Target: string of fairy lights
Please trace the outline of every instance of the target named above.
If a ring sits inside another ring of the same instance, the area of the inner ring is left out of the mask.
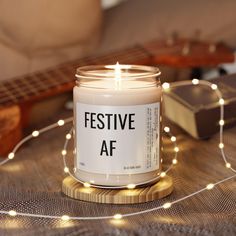
[[[125,189],[125,188],[129,189],[133,189],[139,186],[141,186],[145,185],[149,183],[152,183],[156,181],[161,178],[165,177],[167,173],[171,170],[172,166],[177,164],[177,155],[179,151],[176,140],[176,137],[171,134],[169,126],[164,128],[165,133],[169,136],[174,145],[174,153],[175,151],[174,157],[171,164],[166,170],[161,172],[157,174],[157,176],[149,180],[144,182],[140,182],[136,184],[131,183],[127,185],[114,186],[110,186],[96,185],[93,179],[90,183],[88,182],[84,182],[76,177],[70,170],[67,164],[66,159],[68,142],[72,137],[73,127],[67,135],[66,133],[66,139],[65,141],[63,150],[61,152],[63,158],[64,168],[64,172],[69,174],[72,178],[84,185],[84,187],[92,187],[104,189]],[[75,167],[74,169],[74,173],[76,171]],[[161,159],[161,162],[163,162],[163,159]]]
[[[182,201],[197,195],[202,192],[212,190],[215,186],[219,185],[236,177],[236,170],[232,166],[227,157],[225,153],[225,146],[223,140],[223,133],[225,121],[224,120],[224,106],[225,102],[223,98],[221,93],[216,84],[211,83],[208,81],[204,81],[196,79],[191,80],[193,81],[182,81],[175,83],[172,86],[168,83],[163,83],[162,87],[165,92],[174,87],[179,86],[184,86],[192,84],[196,86],[200,84],[207,86],[214,90],[219,100],[220,110],[219,131],[220,129],[218,148],[220,149],[222,158],[224,162],[226,168],[232,171],[233,175],[230,176],[214,183],[209,183],[204,187],[190,194],[175,200],[171,202],[167,202],[162,205],[144,210],[128,213],[121,214],[117,212],[115,215],[93,216],[77,216],[63,215],[61,216],[57,215],[35,214],[30,213],[26,212],[18,212],[13,209],[8,211],[4,210],[0,210],[0,214],[8,215],[13,217],[16,216],[34,217],[52,219],[57,219],[65,221],[72,220],[97,220],[112,219],[119,220],[122,218],[129,217],[146,213],[154,211],[161,209],[167,209],[176,204]],[[60,120],[57,122],[41,129],[33,131],[31,134],[22,139],[8,155],[9,157],[0,162],[0,166],[8,162],[14,158],[16,153],[21,146],[28,141],[34,138],[36,138],[43,133],[58,127],[64,126],[64,125],[73,121],[72,117],[62,120]],[[125,186],[121,186],[113,187],[112,188],[122,188],[133,189],[141,185],[158,180],[160,178],[165,177],[168,172],[178,163],[177,156],[180,150],[177,144],[177,140],[175,136],[171,133],[170,128],[166,126],[163,131],[169,136],[171,141],[173,144],[174,158],[173,156],[172,162],[166,170],[161,172],[153,179],[149,181],[136,184],[131,183]],[[63,158],[64,172],[68,174],[77,181],[83,184],[85,188],[95,187],[98,188],[111,188],[111,187],[97,185],[94,183],[90,183],[84,182],[78,179],[72,172],[68,166],[66,160],[68,143],[72,138],[73,129],[72,127],[65,137],[65,142],[61,154]]]

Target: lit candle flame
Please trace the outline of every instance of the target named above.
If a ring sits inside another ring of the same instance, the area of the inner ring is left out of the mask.
[[[113,72],[108,71],[110,72],[109,75],[111,72],[113,77],[114,75],[115,87],[116,90],[120,90],[121,88],[122,82],[121,84],[122,79],[122,75],[124,76],[124,70],[122,74],[122,70],[122,69],[127,70],[131,68],[131,65],[120,65],[118,61],[116,64],[112,65],[105,65],[105,68],[113,70],[111,71]]]
[[[114,68],[115,72],[115,78],[116,80],[120,80],[121,78],[121,68],[119,63],[117,62]]]

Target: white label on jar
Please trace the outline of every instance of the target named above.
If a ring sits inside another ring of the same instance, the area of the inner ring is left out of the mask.
[[[158,169],[159,167],[160,111],[160,102],[150,104],[127,106],[114,106],[92,105],[80,103],[76,103],[75,120],[76,118],[76,149],[77,155],[76,163],[78,169],[92,173],[105,174],[134,174],[150,172]]]

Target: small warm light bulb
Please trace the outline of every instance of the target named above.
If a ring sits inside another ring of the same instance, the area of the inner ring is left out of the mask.
[[[165,81],[162,85],[162,87],[164,90],[168,90],[170,88],[170,84],[166,82]]]
[[[61,152],[61,153],[64,157],[67,153],[67,152],[64,148]]]
[[[67,221],[71,218],[67,215],[64,215],[60,218],[64,221]]]
[[[7,213],[11,216],[16,216],[17,215],[16,211],[12,210],[11,210]]]
[[[193,85],[195,85],[199,84],[199,80],[197,79],[193,79],[192,82]]]
[[[32,136],[35,137],[39,136],[39,131],[36,130],[32,132]]]
[[[220,126],[223,126],[224,124],[224,120],[220,120],[219,123]]]
[[[170,132],[170,128],[166,126],[165,128],[164,126],[164,130],[166,133]]]
[[[13,152],[12,152],[8,154],[8,159],[13,159],[15,155]]]
[[[177,159],[173,159],[172,162],[174,165],[177,164],[178,160],[177,162]]]
[[[215,90],[219,87],[215,84],[212,84],[211,86],[212,90]]]
[[[64,170],[65,173],[68,173],[69,172],[69,168],[67,167],[65,167]]]
[[[226,164],[226,168],[231,168],[231,164],[227,162]]]
[[[166,209],[170,208],[172,204],[169,202],[166,203],[162,205],[164,206],[161,206],[165,209]]]
[[[133,189],[137,186],[134,184],[128,184],[127,187],[129,189]]]
[[[219,143],[219,148],[222,149],[224,148],[224,144],[223,143]]]
[[[161,172],[160,177],[162,177],[162,178],[166,176],[166,173],[165,172]]]
[[[174,136],[172,136],[171,139],[172,142],[175,142],[176,141],[176,137]]]
[[[224,105],[224,99],[220,98],[222,99],[219,99],[219,103],[220,105]]]
[[[179,148],[177,147],[175,147],[174,150],[175,152],[179,152]]]
[[[69,140],[70,140],[72,136],[70,136],[72,135],[68,133],[66,136],[66,139]]]
[[[63,126],[65,124],[64,120],[60,120],[57,122],[59,126]]]
[[[84,185],[84,187],[88,188],[92,185],[90,183],[86,182],[82,185]]]
[[[122,218],[122,215],[120,214],[116,214],[112,217],[117,220],[118,220]]]
[[[209,184],[205,187],[209,190],[213,189],[214,188],[214,184],[212,183]]]

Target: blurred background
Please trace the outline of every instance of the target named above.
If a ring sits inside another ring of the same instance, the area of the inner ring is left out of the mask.
[[[174,35],[181,38],[198,39],[216,42],[222,41],[234,49],[236,45],[236,32],[235,28],[236,20],[235,10],[236,4],[234,0],[201,0],[197,1],[177,0],[105,0],[101,1],[97,0],[72,0],[68,1],[64,0],[53,1],[41,0],[36,1],[24,0],[19,1],[15,0],[0,0],[0,80],[10,79],[16,76],[22,75],[54,66],[58,64],[80,58],[88,55],[105,53],[118,49],[122,49],[139,43],[143,43],[155,39],[167,39]]]

